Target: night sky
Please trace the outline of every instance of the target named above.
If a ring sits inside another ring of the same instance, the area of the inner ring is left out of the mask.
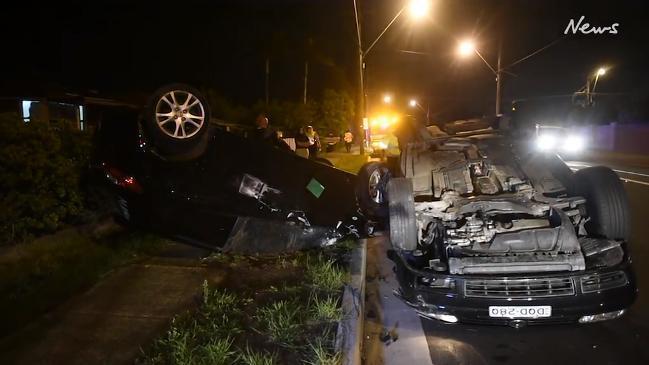
[[[326,88],[344,89],[355,95],[356,80],[355,33],[352,0],[258,0],[181,2],[165,4],[58,5],[38,6],[34,4],[5,11],[1,32],[5,51],[1,91],[3,95],[27,94],[40,87],[57,87],[84,93],[91,89],[107,95],[127,95],[138,92],[145,93],[167,82],[180,81],[215,90],[238,104],[249,105],[264,97],[264,65],[267,57],[271,65],[270,98],[297,100],[301,98],[304,61],[310,62],[309,94],[316,98]],[[505,76],[504,102],[527,97],[570,94],[582,86],[588,74],[601,65],[610,66],[610,72],[598,84],[598,92],[646,96],[649,77],[649,57],[646,50],[649,39],[649,27],[645,26],[649,5],[642,1],[519,1],[435,0],[428,19],[416,23],[403,14],[367,57],[367,89],[370,102],[387,90],[404,102],[411,97],[430,101],[432,111],[442,118],[456,118],[493,112],[495,81],[488,68],[477,58],[459,59],[456,54],[457,41],[473,36],[481,53],[495,67],[499,36],[503,43],[503,66],[508,64],[553,41],[561,39],[555,46],[508,70],[518,76]],[[359,0],[365,48],[405,3],[391,0]],[[617,35],[563,35],[569,21],[584,15],[591,25],[604,26],[619,23]]]

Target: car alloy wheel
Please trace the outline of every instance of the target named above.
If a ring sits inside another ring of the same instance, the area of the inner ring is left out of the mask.
[[[155,115],[157,125],[164,134],[176,139],[184,139],[189,138],[197,134],[204,126],[206,114],[205,109],[200,99],[190,92],[181,90],[172,90],[161,97],[156,104]]]

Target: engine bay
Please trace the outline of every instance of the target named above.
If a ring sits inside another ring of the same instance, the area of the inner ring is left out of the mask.
[[[578,271],[587,268],[587,253],[581,245],[587,240],[601,240],[589,236],[584,224],[588,221],[585,207],[586,199],[569,193],[568,188],[554,176],[549,164],[542,156],[521,153],[496,135],[470,138],[451,138],[427,149],[409,148],[402,155],[402,169],[413,185],[418,244],[414,254],[428,263],[426,269],[453,274],[485,274]],[[602,240],[594,246],[608,245],[611,250],[621,250],[619,241]]]

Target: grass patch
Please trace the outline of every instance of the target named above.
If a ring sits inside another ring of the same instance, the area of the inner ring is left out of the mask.
[[[239,357],[239,362],[243,365],[273,365],[278,364],[275,355],[267,352],[257,352],[251,349],[247,345],[245,350]]]
[[[163,337],[156,341],[153,347],[153,356],[146,357],[142,362],[146,364],[175,364],[182,365],[199,364],[228,365],[233,363],[236,359],[236,353],[233,347],[233,340],[230,336],[218,337],[215,333],[208,337],[201,336],[196,329],[201,326],[195,321],[189,326],[182,320],[174,319],[170,328]],[[201,341],[202,337],[206,339],[205,341]]]
[[[298,364],[340,364],[341,357],[333,348],[337,324],[342,315],[340,304],[341,290],[347,275],[341,264],[352,246],[348,243],[317,251],[292,253],[278,256],[248,256],[220,254],[217,260],[211,261],[212,269],[221,272],[219,282],[221,287],[211,287],[206,281],[203,285],[200,306],[194,313],[181,314],[175,318],[169,331],[145,351],[138,362],[150,364],[205,363],[247,365]],[[210,342],[222,338],[221,342]]]
[[[332,345],[326,345],[322,339],[318,339],[315,343],[309,345],[309,352],[307,360],[303,361],[307,364],[312,365],[337,365],[341,364],[342,360],[342,354],[335,351]]]
[[[174,318],[170,328],[162,337],[155,341],[150,350],[143,354],[142,363],[153,364],[234,364],[238,357],[237,352],[233,345],[234,338],[243,331],[243,310],[249,301],[242,300],[232,293],[226,291],[210,288],[205,281],[202,288],[202,302],[197,314],[184,313]]]
[[[286,347],[292,347],[300,336],[301,332],[301,323],[299,314],[303,309],[297,303],[281,300],[258,309],[256,316],[257,321],[261,324],[265,333],[271,341]]]
[[[312,319],[316,321],[339,321],[342,317],[342,310],[339,305],[337,297],[330,296],[326,296],[322,299],[315,295],[314,295],[310,303],[311,315]]]
[[[322,154],[321,158],[322,157],[326,158],[332,162],[336,168],[346,171],[353,174],[357,174],[362,165],[366,163],[368,160],[367,156],[363,155],[348,154],[345,152],[333,152],[329,153]]]
[[[157,236],[139,233],[130,233],[122,232],[99,238],[78,231],[74,229],[69,229],[50,236],[46,236],[31,242],[5,248],[0,255],[0,313],[12,313],[2,322],[1,336],[12,332],[66,300],[72,295],[90,286],[109,271],[117,266],[123,265],[140,257],[156,252],[162,245],[163,240]]]
[[[229,337],[224,338],[226,339],[214,339],[201,347],[198,348],[202,356],[199,359],[199,361],[190,362],[189,364],[200,363],[198,364],[213,365],[224,365],[231,364],[236,354],[232,347],[233,340]]]
[[[314,261],[307,263],[307,276],[313,286],[320,290],[330,292],[340,290],[347,280],[347,273],[341,268],[336,265],[335,260],[325,258],[320,255]]]

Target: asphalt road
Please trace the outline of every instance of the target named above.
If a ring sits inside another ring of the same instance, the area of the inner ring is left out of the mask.
[[[649,171],[635,168],[626,168],[622,166],[609,166],[616,170],[625,184],[632,210],[632,228],[631,251],[635,270],[638,278],[639,296],[637,301],[625,316],[617,320],[586,325],[539,326],[517,329],[493,326],[449,325],[423,319],[422,323],[430,352],[432,363],[436,365],[465,364],[551,364],[649,364],[649,241],[649,222],[646,218],[649,201]],[[568,164],[575,170],[594,164],[590,162],[572,161]]]

